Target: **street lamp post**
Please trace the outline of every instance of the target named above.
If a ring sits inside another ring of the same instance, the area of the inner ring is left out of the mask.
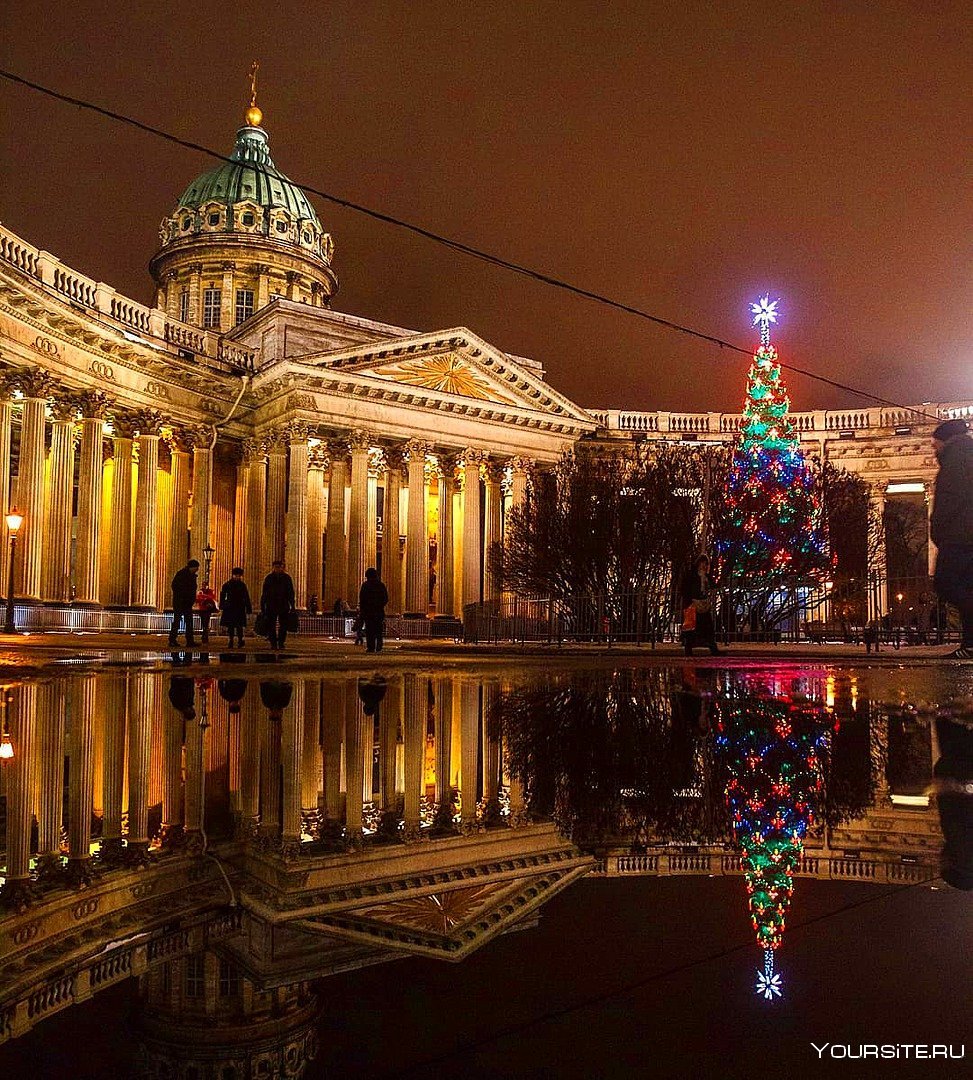
[[[215,548],[209,545],[203,549],[204,565],[204,577],[203,584],[207,586],[210,582],[211,568],[213,558],[215,554]]]
[[[6,516],[6,522],[10,538],[10,545],[8,563],[8,575],[4,632],[12,634],[16,632],[15,621],[15,603],[14,596],[15,562],[17,534],[23,522],[23,517],[14,506]]]

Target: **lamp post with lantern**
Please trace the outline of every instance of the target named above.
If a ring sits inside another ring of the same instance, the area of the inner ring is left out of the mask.
[[[4,631],[11,634],[16,632],[15,621],[15,602],[14,597],[15,563],[17,535],[23,523],[23,517],[14,506],[6,516],[6,520],[10,541],[8,564],[8,574]]]

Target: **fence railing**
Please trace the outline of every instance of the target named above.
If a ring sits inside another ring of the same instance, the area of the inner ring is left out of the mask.
[[[712,613],[716,638],[720,642],[807,643],[841,643],[873,648],[946,643],[958,637],[957,624],[947,609],[936,598],[929,577],[891,577],[874,574],[856,581],[814,582],[787,582],[772,590],[755,590],[742,581],[729,580],[713,594]],[[678,596],[653,590],[634,590],[611,595],[595,593],[536,598],[505,595],[501,598],[463,607],[464,640],[471,643],[486,642],[590,643],[650,645],[683,640],[683,606]]]

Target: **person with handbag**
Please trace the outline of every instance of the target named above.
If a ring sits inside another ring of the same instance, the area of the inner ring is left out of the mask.
[[[232,648],[234,644],[234,637],[238,638],[240,647],[243,646],[244,633],[248,615],[252,613],[252,604],[249,592],[243,577],[244,572],[242,567],[233,567],[231,578],[224,583],[221,589],[219,604],[221,615],[220,623],[228,632],[228,645]]]
[[[363,628],[366,640],[366,651],[370,653],[381,651],[383,646],[385,611],[389,598],[386,586],[381,582],[377,569],[371,566],[365,573],[365,579],[360,589],[359,598],[359,613],[358,618]]]
[[[680,587],[680,594],[684,611],[683,628],[683,640],[686,654],[690,655],[694,647],[699,646],[708,647],[712,654],[718,654],[719,650],[716,644],[712,597],[714,584],[709,575],[710,562],[708,556],[701,554],[695,560],[690,570],[684,575]]]
[[[289,628],[297,629],[294,625],[297,618],[295,592],[292,578],[285,572],[283,560],[277,559],[272,562],[272,572],[264,579],[260,605],[271,647],[274,651],[283,649]]]

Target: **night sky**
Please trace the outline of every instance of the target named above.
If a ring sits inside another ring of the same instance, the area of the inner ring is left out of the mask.
[[[746,304],[764,290],[781,296],[784,316],[776,337],[783,359],[905,402],[973,398],[970,161],[973,16],[967,0],[802,5],[542,2],[276,3],[67,4],[38,1],[5,10],[0,63],[19,74],[229,153],[247,101],[247,71],[254,56],[262,61],[259,98],[276,163],[290,176],[723,338],[751,346]],[[318,200],[319,215],[337,243],[338,309],[425,331],[465,324],[503,349],[542,361],[554,386],[587,407],[736,410],[742,404],[748,360],[495,268]],[[84,273],[146,302],[152,298],[146,263],[158,246],[157,226],[189,181],[214,163],[196,154],[0,80],[0,158],[4,166],[0,221]],[[795,408],[825,407],[856,400],[795,376],[788,378]]]

